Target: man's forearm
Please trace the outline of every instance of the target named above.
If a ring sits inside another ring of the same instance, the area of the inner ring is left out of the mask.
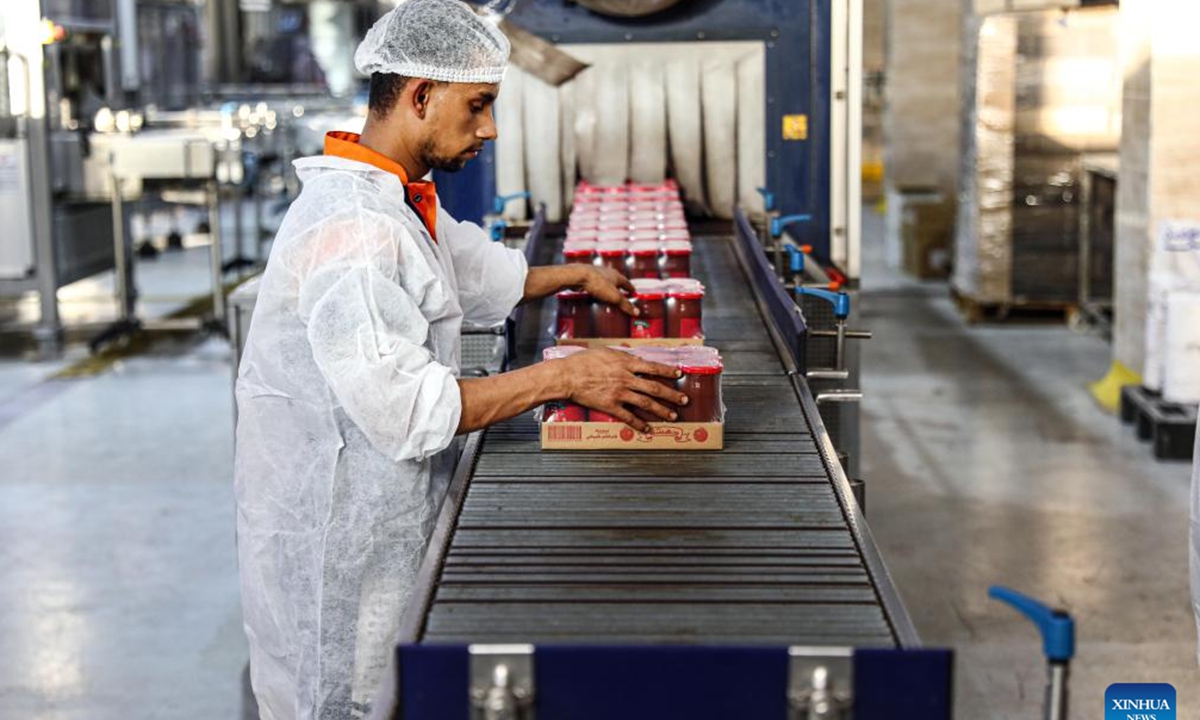
[[[566,265],[530,267],[527,273],[522,302],[530,302],[546,297],[563,289],[581,285],[584,280],[585,271],[588,265]]]
[[[556,361],[538,363],[526,368],[489,377],[459,380],[462,410],[457,434],[463,434],[482,429],[511,418],[551,400],[558,399],[566,394]]]

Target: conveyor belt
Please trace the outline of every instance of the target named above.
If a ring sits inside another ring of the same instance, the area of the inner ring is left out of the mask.
[[[876,647],[913,646],[917,639],[895,594],[840,469],[828,463],[832,451],[806,387],[769,328],[763,307],[729,238],[697,238],[692,272],[707,285],[703,319],[708,340],[725,357],[726,449],[721,452],[540,452],[535,418],[520,417],[472,437],[423,567],[421,585],[403,622],[401,641],[426,643],[745,644]],[[547,308],[528,308],[518,362],[534,361],[550,318]]]

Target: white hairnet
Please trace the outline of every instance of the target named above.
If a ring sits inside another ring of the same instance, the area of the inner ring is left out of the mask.
[[[509,41],[494,23],[480,16],[469,6],[458,0],[407,0],[380,18],[370,29],[355,52],[355,65],[360,72],[367,75],[378,72],[450,82],[469,83],[499,83],[503,79],[510,51]]]

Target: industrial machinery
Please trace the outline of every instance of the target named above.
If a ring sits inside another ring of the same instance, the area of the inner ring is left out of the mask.
[[[204,190],[218,178],[220,164],[214,144],[202,133],[192,130],[144,130],[145,114],[133,105],[141,90],[136,0],[109,2],[47,0],[43,2],[5,3],[0,12],[6,72],[5,114],[12,117],[2,153],[14,169],[14,181],[0,189],[10,201],[1,203],[5,225],[19,229],[0,241],[0,295],[11,297],[35,290],[39,296],[40,318],[34,331],[43,355],[56,354],[64,335],[56,292],[65,285],[109,269],[115,270],[119,312],[118,328],[134,325],[135,290],[127,206],[151,190]],[[189,78],[185,63],[158,82],[178,93],[186,88],[177,81]],[[147,32],[178,24],[155,22],[175,12],[172,7],[145,16]],[[214,291],[214,318],[223,320],[221,304]],[[154,87],[148,87],[142,100],[155,101]],[[205,207],[214,205],[207,196],[197,199]],[[169,106],[174,102],[169,95],[159,98]],[[187,54],[175,51],[176,60]]]
[[[695,237],[693,262],[706,288],[705,339],[725,354],[726,449],[720,453],[541,453],[536,419],[523,416],[470,437],[443,507],[401,629],[392,683],[400,704],[379,711],[403,718],[500,717],[647,718],[658,717],[854,717],[860,720],[906,716],[944,718],[950,714],[951,653],[923,648],[889,578],[805,379],[806,326],[792,298],[780,284],[750,224],[740,216],[734,236]],[[524,307],[514,337],[518,365],[538,359],[551,309],[547,302]],[[553,262],[558,244],[536,232],[525,249],[533,263]]]

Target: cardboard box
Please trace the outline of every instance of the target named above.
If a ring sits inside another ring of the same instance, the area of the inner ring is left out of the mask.
[[[905,192],[897,198],[904,204],[900,209],[902,255],[905,272],[919,279],[945,279],[950,275],[955,221],[955,202],[939,192],[926,190]]]
[[[555,343],[560,346],[576,346],[590,349],[606,347],[642,347],[646,346],[665,347],[699,346],[704,345],[704,337],[698,338],[649,338],[645,339],[625,338],[581,338],[559,339]]]
[[[617,422],[542,422],[541,427],[541,450],[587,451],[600,450],[672,451],[718,451],[723,449],[723,423],[685,423],[651,422],[651,433],[645,434],[639,433],[623,423]]]

